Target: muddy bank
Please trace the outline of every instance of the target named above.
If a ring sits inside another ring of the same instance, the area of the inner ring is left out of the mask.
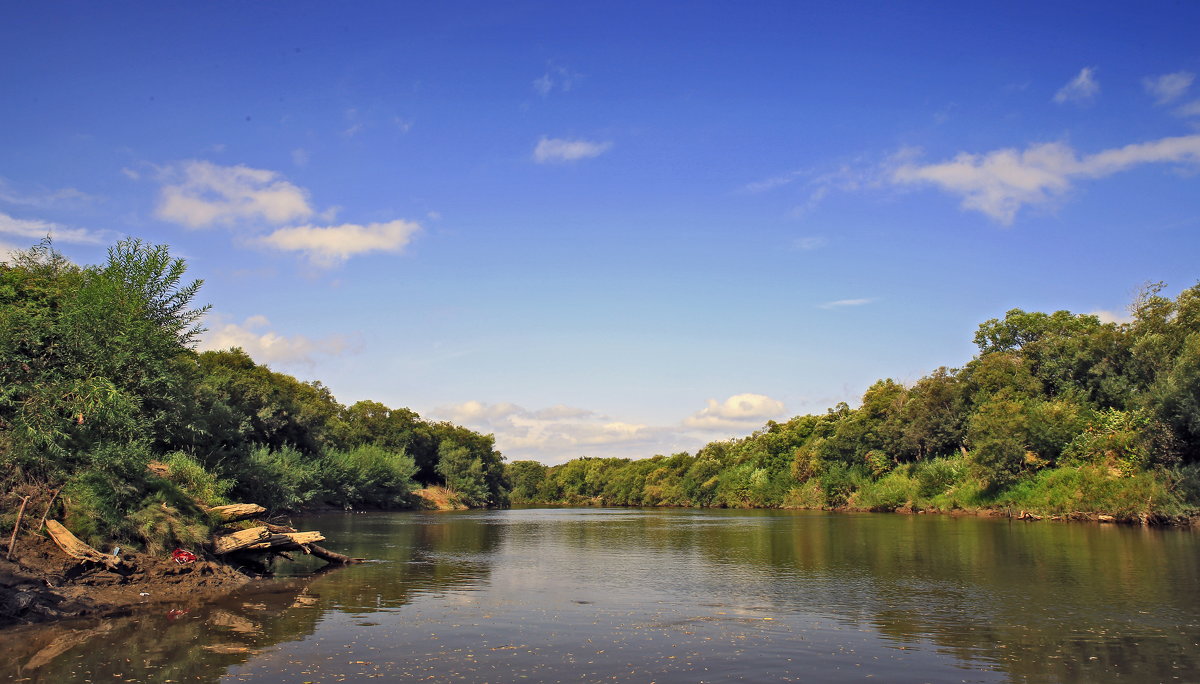
[[[0,555],[0,626],[70,618],[123,614],[135,607],[167,602],[178,602],[220,595],[254,582],[250,576],[223,562],[204,558],[182,565],[174,561],[168,553],[157,555],[141,553],[121,554],[122,563],[115,568],[91,561],[81,561],[68,557],[50,540],[38,537],[27,537],[18,541],[11,561]]]

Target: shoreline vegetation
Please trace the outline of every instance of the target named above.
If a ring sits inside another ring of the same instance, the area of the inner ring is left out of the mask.
[[[543,504],[808,509],[999,515],[1031,520],[1050,519],[1153,524],[1192,524],[1200,510],[1200,284],[1184,290],[1174,299],[1162,296],[1162,283],[1146,285],[1131,305],[1128,322],[1104,322],[1096,315],[1010,311],[1002,318],[983,322],[974,337],[979,353],[961,369],[941,368],[907,386],[890,379],[879,380],[866,390],[858,409],[841,402],[822,415],[806,415],[768,424],[747,437],[710,443],[696,452],[642,459],[582,458],[549,467],[534,461],[514,461],[506,466],[513,504]]]
[[[365,400],[344,407],[321,382],[302,382],[257,363],[240,349],[198,352],[194,348],[207,307],[192,304],[202,282],[184,280],[186,265],[163,247],[128,238],[110,247],[105,264],[81,267],[62,257],[47,240],[0,263],[0,527],[8,544],[0,561],[0,624],[80,613],[53,608],[77,586],[98,587],[105,583],[153,585],[152,596],[182,573],[120,573],[89,560],[71,559],[46,541],[46,523],[59,522],[83,543],[110,556],[116,548],[139,555],[143,568],[169,563],[173,548],[197,554],[210,575],[227,566],[214,551],[214,534],[230,532],[211,509],[236,502],[260,503],[271,523],[283,523],[279,515],[315,507],[397,509],[437,506],[415,492],[428,492],[444,506],[498,506],[507,504],[502,458],[491,437],[448,422],[425,421],[415,412]],[[139,592],[124,592],[131,603],[140,603]],[[237,585],[233,577],[227,582],[206,581],[207,585]],[[48,597],[48,584],[59,592]]]
[[[143,601],[137,588],[152,586],[157,599],[172,596],[171,585],[227,590],[247,581],[214,551],[217,538],[237,531],[210,511],[237,502],[255,502],[265,509],[261,526],[284,525],[284,514],[318,508],[455,510],[525,504],[810,509],[964,514],[1156,524],[1191,522],[1200,510],[1200,284],[1167,299],[1160,284],[1149,285],[1134,299],[1129,322],[1105,322],[1093,315],[1014,311],[981,324],[974,338],[980,353],[960,369],[941,368],[907,386],[886,378],[870,386],[857,409],[841,403],[824,413],[771,422],[747,437],[709,443],[698,451],[643,459],[581,458],[551,467],[532,460],[505,463],[491,436],[368,400],[342,406],[321,382],[303,382],[257,363],[241,349],[195,352],[206,307],[193,304],[202,282],[183,280],[187,265],[162,246],[128,238],[112,246],[103,265],[79,266],[62,257],[47,240],[0,265],[0,528],[9,544],[0,560],[0,625],[117,610]],[[106,563],[67,558],[46,538],[47,523],[59,522],[83,543],[109,555],[117,546],[141,558],[142,573],[113,573]],[[190,550],[201,562],[186,572],[168,565],[172,549]],[[179,584],[191,572],[205,581]]]

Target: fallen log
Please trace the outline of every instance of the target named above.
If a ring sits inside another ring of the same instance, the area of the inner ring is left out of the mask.
[[[318,531],[300,532],[270,534],[267,538],[255,543],[242,547],[242,550],[268,550],[278,548],[284,550],[300,548],[302,545],[324,540],[326,538]]]
[[[365,562],[365,559],[355,558],[332,552],[315,544],[310,543],[305,546],[307,552],[330,563],[345,564],[355,564]]]
[[[214,517],[218,522],[227,523],[250,518],[265,512],[265,508],[257,504],[251,503],[237,503],[213,507],[206,509],[208,513]]]
[[[230,534],[214,537],[213,542],[213,550],[215,554],[222,555],[245,548],[253,544],[259,543],[271,537],[271,531],[261,526],[235,532]]]
[[[78,539],[75,535],[57,521],[53,520],[46,520],[46,527],[52,539],[64,553],[73,558],[100,563],[110,568],[115,568],[122,564],[118,557],[104,554]]]

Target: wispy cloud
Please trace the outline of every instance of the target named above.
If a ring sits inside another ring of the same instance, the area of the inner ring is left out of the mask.
[[[543,97],[547,97],[554,92],[570,92],[577,81],[581,78],[581,74],[575,73],[566,66],[550,63],[544,73],[532,82],[534,90]]]
[[[1195,74],[1184,71],[1156,76],[1143,78],[1143,85],[1146,91],[1154,97],[1158,105],[1166,105],[1176,100],[1186,93],[1195,79]]]
[[[759,427],[770,419],[782,417],[786,408],[781,402],[761,394],[746,393],[732,396],[722,401],[709,399],[706,406],[673,425],[653,425],[641,422],[617,419],[589,410],[561,404],[533,411],[508,402],[490,403],[471,401],[435,409],[434,415],[496,436],[497,447],[511,459],[533,458],[549,463],[557,463],[581,456],[647,457],[655,454],[697,449],[713,439],[741,436]]]
[[[1184,104],[1175,109],[1174,113],[1179,116],[1186,117],[1191,117],[1200,116],[1200,100],[1194,100],[1194,101]]]
[[[53,190],[39,190],[31,192],[19,192],[6,180],[0,177],[0,202],[37,208],[46,208],[71,204],[75,204],[93,202],[99,199],[95,196],[70,187]]]
[[[305,190],[285,180],[276,172],[244,166],[219,166],[206,161],[192,160],[164,169],[167,178],[174,179],[162,188],[157,214],[160,218],[194,228],[202,228],[219,224],[233,225],[243,222],[263,221],[276,225],[307,218],[315,214]]]
[[[783,187],[792,183],[806,174],[806,172],[797,170],[769,177],[746,184],[743,188],[744,191],[751,193],[761,193]]]
[[[1102,151],[1091,155],[1080,156],[1068,145],[1061,143],[1043,143],[1032,145],[1024,150],[1003,149],[981,154],[961,153],[949,161],[925,165],[907,163],[895,168],[891,176],[893,182],[900,184],[931,184],[947,192],[962,197],[962,208],[979,211],[1004,224],[1011,224],[1020,208],[1029,205],[1044,204],[1066,193],[1076,179],[1105,177],[1140,165],[1156,163],[1200,163],[1200,134],[1187,136],[1171,137]]]
[[[795,249],[803,251],[810,251],[818,249],[826,245],[829,241],[825,238],[820,236],[809,236],[795,239],[792,244]]]
[[[832,309],[861,306],[874,302],[875,298],[855,298],[851,299],[844,299],[827,302],[819,305],[819,308],[826,309]]]
[[[1054,102],[1061,104],[1069,102],[1084,104],[1091,102],[1100,92],[1100,86],[1095,77],[1096,69],[1092,67],[1083,67],[1077,76],[1057,91],[1053,98]]]
[[[101,244],[109,237],[106,231],[96,231],[80,228],[72,228],[53,222],[37,219],[22,219],[0,212],[0,234],[28,240],[35,242],[48,236],[53,240],[57,242],[84,244]]]
[[[536,146],[533,153],[534,160],[539,163],[569,162],[596,157],[608,151],[612,146],[611,142],[549,138],[542,136]]]
[[[222,350],[237,347],[242,349],[258,362],[296,364],[311,366],[317,356],[336,356],[355,351],[358,345],[350,335],[334,335],[315,340],[302,335],[284,336],[270,329],[270,322],[265,316],[257,315],[245,319],[241,324],[220,319],[203,335],[198,346],[200,350]]]
[[[372,252],[401,253],[421,227],[418,223],[402,220],[394,220],[389,222],[363,225],[349,223],[335,226],[317,226],[309,225],[281,228],[259,239],[259,243],[278,250],[301,252],[316,266],[331,267],[343,263],[351,257]]]

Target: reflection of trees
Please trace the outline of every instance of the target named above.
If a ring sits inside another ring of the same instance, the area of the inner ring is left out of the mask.
[[[489,554],[498,545],[502,528],[463,516],[338,515],[305,520],[306,528],[319,528],[331,539],[350,542],[336,546],[337,551],[378,561],[317,575],[269,581],[209,604],[174,607],[187,613],[168,613],[172,606],[164,605],[126,617],[72,622],[0,631],[0,674],[46,682],[128,679],[143,681],[217,681],[231,667],[276,644],[301,639],[313,633],[321,616],[330,611],[361,613],[399,608],[409,602],[414,593],[446,590],[478,582],[489,573]]]
[[[1200,669],[1200,657],[1192,646],[1196,636],[1194,604],[1180,598],[1180,589],[1200,584],[1193,535],[1179,531],[927,516],[816,514],[762,511],[657,511],[646,516],[616,514],[608,523],[574,523],[559,533],[562,539],[590,554],[618,548],[628,559],[651,558],[658,554],[697,558],[698,566],[684,576],[670,572],[647,581],[691,582],[697,595],[730,596],[783,609],[822,614],[872,628],[898,646],[931,642],[963,663],[997,668],[1019,678],[1048,681],[1089,679],[1104,671],[1160,681]]]

